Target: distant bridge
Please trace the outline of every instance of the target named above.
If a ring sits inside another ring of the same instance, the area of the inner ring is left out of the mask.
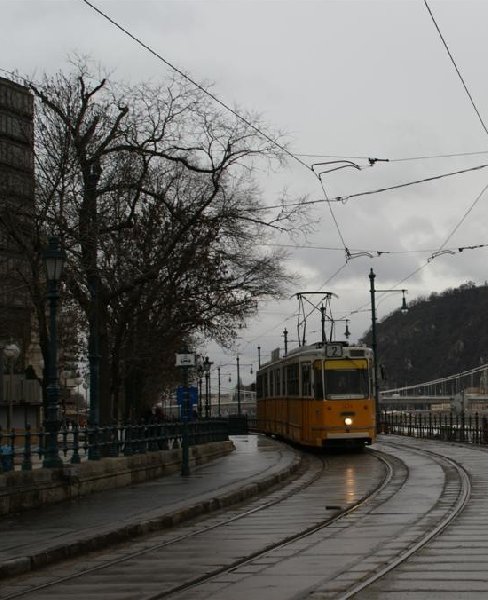
[[[434,407],[450,409],[457,411],[468,410],[475,411],[488,410],[488,364],[484,364],[471,370],[415,385],[380,391],[379,405],[381,409],[405,410],[414,409],[430,410]]]
[[[440,395],[411,395],[389,394],[384,393],[380,395],[379,406],[383,409],[403,410],[414,409],[419,409],[430,410],[434,407],[440,408],[448,404],[450,409],[458,411],[464,410],[479,410],[484,409],[488,410],[488,394],[458,394],[454,396]]]

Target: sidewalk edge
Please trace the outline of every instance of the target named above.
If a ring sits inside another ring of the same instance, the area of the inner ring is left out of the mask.
[[[26,556],[20,556],[0,563],[0,580],[24,574],[49,565],[109,547],[109,546],[124,542],[131,538],[145,535],[163,529],[168,529],[195,517],[210,513],[253,497],[288,478],[299,468],[302,458],[297,454],[293,459],[292,463],[277,473],[214,497],[207,500],[197,502],[191,506],[168,513],[162,514],[150,520],[134,522],[87,538],[65,544],[60,544],[43,551]]]

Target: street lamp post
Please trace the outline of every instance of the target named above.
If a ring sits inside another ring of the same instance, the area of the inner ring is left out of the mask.
[[[218,416],[220,419],[221,415],[221,374],[220,365],[217,369],[218,373]]]
[[[204,358],[203,367],[205,379],[205,418],[208,419],[211,415],[211,410],[210,387],[210,373],[211,367],[213,363],[209,360],[208,356]]]
[[[236,357],[237,377],[237,406],[238,414],[240,417],[241,413],[241,408],[240,387],[240,369],[239,356]]]
[[[3,353],[6,358],[10,360],[9,373],[9,399],[8,403],[7,424],[7,431],[10,431],[13,426],[13,414],[14,392],[14,364],[16,360],[20,354],[20,348],[14,343],[8,345],[3,348]]]
[[[198,418],[202,417],[203,410],[202,401],[202,379],[201,374],[200,372],[198,379],[198,399],[197,412]]]
[[[61,277],[64,265],[65,257],[57,237],[50,237],[47,248],[44,254],[44,258],[47,276],[49,306],[50,304],[50,314],[48,364],[47,374],[48,378],[47,393],[47,403],[45,421],[45,428],[47,437],[43,462],[43,467],[54,468],[62,466],[62,461],[58,454],[57,439],[59,424],[58,416],[59,394],[59,385],[57,371],[57,337],[56,316],[57,302],[59,298],[58,284]]]
[[[408,311],[405,297],[406,289],[397,289],[381,290],[375,289],[375,279],[376,275],[371,267],[369,276],[370,282],[371,308],[372,330],[372,346],[374,362],[374,394],[376,406],[376,426],[378,430],[380,420],[379,405],[379,392],[378,369],[377,335],[376,328],[377,319],[376,314],[375,294],[378,292],[383,293],[391,293],[402,292],[402,301],[401,310],[403,314]]]

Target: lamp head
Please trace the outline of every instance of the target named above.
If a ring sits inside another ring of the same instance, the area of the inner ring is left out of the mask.
[[[59,238],[55,236],[51,236],[48,241],[48,246],[43,255],[44,258],[48,281],[58,282],[60,280],[64,266],[65,260],[65,253],[61,248]]]

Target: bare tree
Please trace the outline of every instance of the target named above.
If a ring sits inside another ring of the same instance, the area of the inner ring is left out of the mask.
[[[93,387],[100,381],[102,423],[120,414],[120,390],[132,388],[132,407],[136,414],[144,402],[151,403],[172,366],[174,353],[184,341],[199,333],[226,343],[234,337],[236,328],[256,312],[259,299],[280,296],[288,279],[279,252],[265,251],[260,244],[273,229],[290,230],[298,224],[301,210],[281,211],[274,217],[269,215],[254,181],[253,169],[256,160],[282,160],[282,153],[269,132],[262,136],[240,119],[221,114],[204,93],[177,79],[160,86],[143,85],[130,88],[91,75],[86,64],[80,61],[72,74],[59,73],[31,87],[38,100],[36,148],[37,166],[37,217],[45,231],[57,231],[68,255],[67,290],[86,317],[88,325],[88,352]]]

